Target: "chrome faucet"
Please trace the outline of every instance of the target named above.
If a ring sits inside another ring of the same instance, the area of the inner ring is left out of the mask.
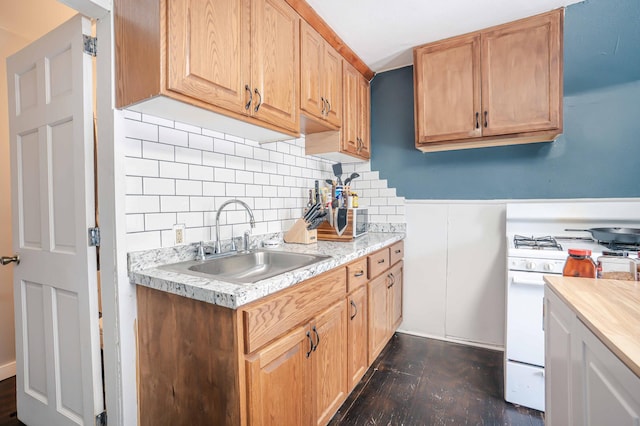
[[[216,232],[215,253],[220,254],[222,250],[221,248],[220,235],[220,226],[219,221],[220,215],[222,211],[227,205],[235,203],[240,205],[244,207],[247,211],[250,217],[250,221],[249,221],[251,228],[255,228],[255,222],[253,213],[250,207],[244,202],[238,199],[230,199],[222,204],[219,208],[216,214]],[[245,251],[249,249],[248,244],[249,238],[246,232],[244,238]]]

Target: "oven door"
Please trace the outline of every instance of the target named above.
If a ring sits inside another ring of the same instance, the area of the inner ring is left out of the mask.
[[[544,345],[543,314],[544,282],[542,273],[515,271],[508,271],[507,318],[507,334],[506,357],[510,360],[538,366],[544,366]]]

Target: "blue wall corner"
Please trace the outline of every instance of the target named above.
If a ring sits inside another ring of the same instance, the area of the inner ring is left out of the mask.
[[[590,0],[566,8],[564,41],[565,61],[564,133],[555,142],[423,154],[415,148],[413,105],[413,79],[411,66],[379,74],[372,80],[371,95],[372,169],[377,170],[401,196],[412,199],[527,199],[633,197],[640,197],[640,71],[640,26],[638,22],[640,7],[638,0],[615,0],[615,6],[604,0]],[[617,40],[618,49],[615,55],[601,54],[602,46],[592,40],[602,33]],[[603,76],[604,68],[612,68]],[[625,58],[617,57],[624,52]]]

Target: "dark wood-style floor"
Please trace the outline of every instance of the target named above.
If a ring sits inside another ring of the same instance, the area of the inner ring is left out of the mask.
[[[544,425],[543,413],[507,403],[503,398],[503,353],[496,351],[397,333],[390,342],[331,421],[329,426],[346,425],[409,426],[450,425]]]
[[[495,351],[396,333],[390,342],[359,384],[331,421],[329,426],[346,425],[409,426],[456,425],[544,425],[543,413],[516,406],[503,401],[503,381],[502,352]],[[0,382],[0,426],[16,426],[23,424],[16,419],[15,377]]]

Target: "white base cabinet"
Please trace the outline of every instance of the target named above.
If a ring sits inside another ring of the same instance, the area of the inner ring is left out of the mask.
[[[553,291],[545,287],[545,320],[546,410],[545,417],[546,425],[640,425],[640,379],[584,325],[576,315]]]

